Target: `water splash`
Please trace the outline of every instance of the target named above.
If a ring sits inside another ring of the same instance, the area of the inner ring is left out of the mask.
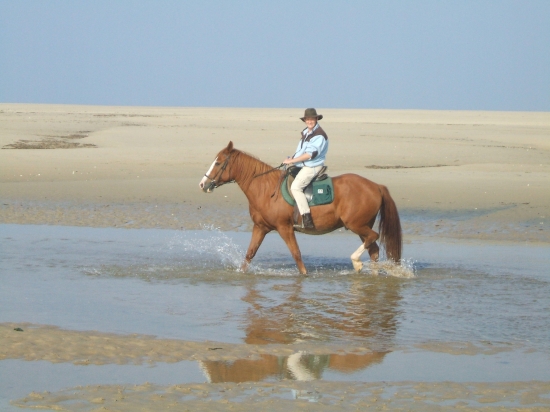
[[[233,270],[240,273],[240,268],[245,256],[245,252],[227,233],[212,225],[202,225],[202,233],[195,232],[192,236],[185,232],[177,233],[167,244],[168,249],[183,255],[186,262],[195,261],[200,261],[203,268],[217,268],[221,265],[225,270]],[[416,261],[412,259],[402,259],[399,264],[386,260],[375,262],[365,262],[363,273],[388,276],[399,278],[414,278]],[[267,265],[256,261],[251,262],[246,273],[253,275],[272,276],[295,276],[297,272],[295,263],[275,261],[271,260]],[[344,263],[340,258],[334,261],[325,259],[317,262],[313,259],[309,265],[311,275],[319,274],[328,272],[333,275],[351,275],[355,273],[347,261]]]
[[[184,232],[176,234],[167,244],[169,250],[187,255],[185,261],[193,260],[196,261],[201,260],[203,263],[202,268],[219,268],[219,264],[226,270],[231,270],[242,273],[241,266],[244,260],[246,252],[229,236],[219,228],[212,225],[203,224],[201,227],[203,233],[199,233],[195,232],[191,238]],[[261,263],[257,261],[253,261],[249,265],[246,272],[249,275],[274,276],[294,276],[298,273],[295,264],[284,264],[271,262],[267,265]]]
[[[390,260],[381,261],[377,262],[366,262],[364,270],[373,275],[382,275],[394,277],[399,278],[414,278],[416,270],[415,268],[416,260],[412,259],[402,259],[399,265]]]
[[[219,262],[225,269],[238,269],[244,260],[245,253],[233,240],[218,228],[211,225],[203,225],[202,230],[208,233],[206,238],[198,238],[194,237],[190,239],[184,235],[180,234],[175,235],[168,243],[168,249],[180,252],[192,253],[194,258],[207,256],[209,262]]]

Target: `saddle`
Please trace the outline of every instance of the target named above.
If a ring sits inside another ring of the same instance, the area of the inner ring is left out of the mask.
[[[328,168],[327,166],[323,166],[319,172],[317,174],[312,181],[320,181],[324,180],[328,178],[328,175],[325,173]],[[301,170],[301,167],[293,166],[291,166],[291,167],[287,169],[287,174],[291,176],[292,176],[292,178],[291,183],[292,183],[294,179]]]
[[[304,191],[307,200],[310,207],[332,203],[334,199],[334,193],[332,179],[325,173],[328,167],[324,166]],[[293,167],[287,170],[287,175],[284,179],[281,185],[281,192],[285,201],[294,207],[294,222],[298,224],[301,218],[294,198],[290,189],[293,181],[299,172],[301,168]]]
[[[306,188],[304,192],[309,205],[313,207],[312,202],[314,193],[313,192],[313,187],[314,183],[329,179],[328,175],[326,174],[327,166],[323,166],[321,170],[317,174]],[[287,178],[285,179],[286,185],[286,189],[294,204],[294,197],[291,191],[291,186],[297,175],[302,168],[293,166],[288,171]],[[319,194],[323,194],[322,188]],[[317,204],[326,204],[324,203],[314,203]],[[324,199],[320,202],[324,202],[326,199]]]

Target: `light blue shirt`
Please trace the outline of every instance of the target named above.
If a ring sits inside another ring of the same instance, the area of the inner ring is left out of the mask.
[[[323,135],[314,136],[310,141],[305,141],[305,138],[314,133],[319,126],[318,122],[311,132],[307,128],[302,131],[302,136],[304,136],[304,140],[302,145],[302,140],[299,141],[296,152],[293,158],[298,157],[305,153],[311,154],[312,158],[306,161],[300,163],[296,163],[296,166],[301,167],[305,166],[310,167],[321,166],[324,164],[328,150],[328,139],[325,139]]]

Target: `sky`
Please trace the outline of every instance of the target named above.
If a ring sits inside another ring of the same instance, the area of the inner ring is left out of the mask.
[[[537,111],[550,111],[550,0],[436,0],[263,1],[217,0],[176,1],[82,0],[0,0],[0,103],[49,103],[99,105],[300,108],[308,107],[335,108]]]

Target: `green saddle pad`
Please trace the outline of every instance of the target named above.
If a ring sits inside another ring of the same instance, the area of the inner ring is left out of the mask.
[[[313,206],[332,203],[334,199],[334,193],[332,179],[330,177],[321,181],[315,181],[306,188],[305,192],[308,199],[308,205]],[[282,194],[287,203],[293,206],[295,205],[295,201],[288,189],[288,175],[283,181],[281,187]],[[308,192],[312,193],[312,198],[309,200]]]

